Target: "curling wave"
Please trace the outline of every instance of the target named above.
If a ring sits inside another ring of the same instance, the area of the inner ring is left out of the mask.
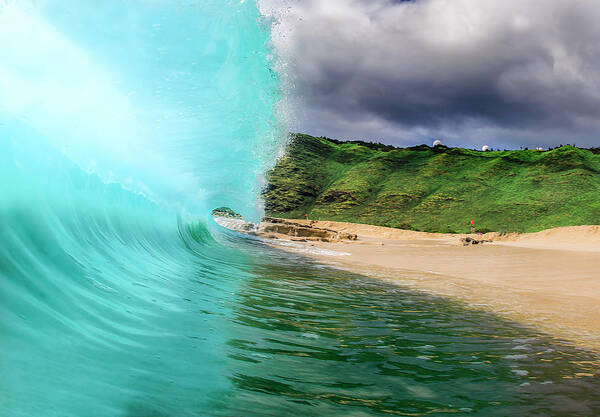
[[[147,0],[94,2],[50,1],[0,1],[0,245],[0,414],[4,416],[76,416],[143,415],[146,408],[157,412],[177,402],[180,415],[213,408],[230,384],[223,373],[225,329],[219,322],[230,313],[225,301],[243,275],[243,255],[216,240],[208,209],[228,204],[251,218],[261,214],[257,199],[261,176],[270,162],[282,136],[274,113],[280,94],[269,43],[269,25],[252,1],[178,1]]]

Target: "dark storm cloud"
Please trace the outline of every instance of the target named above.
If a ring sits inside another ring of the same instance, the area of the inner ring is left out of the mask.
[[[297,129],[333,137],[378,139],[399,144],[408,144],[440,137],[453,144],[478,145],[485,142],[498,146],[544,146],[566,142],[589,146],[600,145],[598,137],[600,106],[600,2],[593,0],[421,0],[409,2],[394,0],[299,0],[280,10],[275,42],[283,58],[289,63],[300,105]]]

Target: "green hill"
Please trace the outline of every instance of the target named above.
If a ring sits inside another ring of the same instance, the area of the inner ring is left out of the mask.
[[[276,217],[301,218],[308,212],[311,219],[343,221],[434,232],[467,232],[470,220],[474,220],[479,231],[512,231],[531,232],[554,227],[600,223],[600,150],[566,146],[546,151],[523,150],[482,152],[459,148],[421,146],[405,148],[362,142],[342,142],[299,134],[293,136],[285,155],[268,175],[268,185],[264,192],[267,214]]]

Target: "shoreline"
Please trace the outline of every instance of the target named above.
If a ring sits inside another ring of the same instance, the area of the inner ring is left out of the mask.
[[[356,236],[356,240],[348,239],[319,239],[313,240],[270,233],[255,233],[271,240],[271,244],[286,251],[299,252],[327,265],[424,292],[456,300],[471,308],[489,311],[554,337],[574,343],[580,347],[600,351],[600,245],[600,226],[584,226],[557,228],[529,234],[517,234],[455,235],[418,232],[349,223],[305,220],[290,220],[293,224]],[[487,242],[483,244],[463,246],[461,240],[468,236]],[[277,243],[293,240],[293,246]]]

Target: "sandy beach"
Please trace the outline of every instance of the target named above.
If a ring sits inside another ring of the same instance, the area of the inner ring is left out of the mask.
[[[559,338],[574,342],[583,347],[600,350],[600,226],[583,226],[552,229],[533,234],[487,235],[472,237],[492,241],[484,244],[464,246],[459,241],[467,235],[434,234],[347,223],[295,220],[299,224],[357,235],[357,240],[295,242],[294,246],[278,246],[287,250],[300,251],[333,266],[460,301],[469,307],[493,312]]]

